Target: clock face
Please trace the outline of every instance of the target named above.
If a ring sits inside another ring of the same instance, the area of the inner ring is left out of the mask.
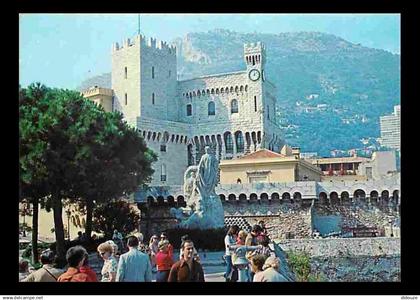
[[[260,72],[256,69],[252,69],[249,73],[249,78],[254,81],[258,80],[260,77]]]

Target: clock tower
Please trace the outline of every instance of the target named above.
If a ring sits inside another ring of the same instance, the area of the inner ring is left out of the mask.
[[[254,82],[265,81],[265,55],[266,57],[265,50],[265,46],[260,42],[255,43],[257,44],[252,43],[248,44],[244,44],[244,59],[246,64],[248,75],[248,79]]]

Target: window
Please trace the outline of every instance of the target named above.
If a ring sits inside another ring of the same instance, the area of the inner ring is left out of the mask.
[[[257,98],[258,97],[254,96],[254,111],[257,112]]]
[[[226,152],[227,153],[233,153],[233,142],[232,137],[230,133],[229,133],[225,135]]]
[[[167,165],[163,164],[161,166],[161,181],[165,181],[167,180],[166,171],[166,166]]]
[[[215,103],[212,101],[208,103],[208,113],[209,117],[211,115],[215,115]]]
[[[125,93],[125,105],[129,104],[128,103],[128,100],[127,93]]]
[[[127,67],[125,67],[124,73],[124,75],[125,73],[124,78],[127,79]]]
[[[154,106],[155,102],[155,95],[156,94],[152,93],[152,103]]]
[[[244,152],[244,143],[243,136],[242,132],[237,132],[235,135],[237,148],[237,152],[240,153]]]
[[[188,104],[186,108],[187,108],[187,116],[191,116],[192,114],[192,105],[190,104]]]
[[[238,103],[236,99],[233,99],[231,102],[231,113],[238,113]]]
[[[152,67],[152,79],[154,79],[154,67]]]
[[[267,115],[268,121],[270,118],[270,116],[269,105],[267,105]]]
[[[162,152],[166,152],[166,145],[160,145],[160,151]]]
[[[168,77],[171,77],[171,70],[169,70]]]

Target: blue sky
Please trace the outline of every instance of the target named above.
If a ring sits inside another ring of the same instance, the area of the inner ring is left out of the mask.
[[[20,83],[25,86],[33,82],[38,81],[52,87],[75,89],[83,80],[89,77],[109,72],[111,67],[110,51],[113,42],[121,42],[123,38],[135,36],[138,25],[138,16],[134,14],[20,14],[19,29],[19,67]],[[396,14],[233,14],[141,14],[141,31],[148,37],[153,37],[169,42],[190,32],[201,32],[221,28],[239,32],[250,32],[273,33],[300,31],[317,31],[334,34],[354,43],[359,43],[363,46],[387,50],[393,53],[400,53],[400,16]]]

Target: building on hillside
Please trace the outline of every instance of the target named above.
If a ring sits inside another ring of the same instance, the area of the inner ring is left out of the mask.
[[[372,157],[369,161],[359,164],[358,171],[359,175],[364,176],[368,179],[378,180],[384,177],[389,176],[397,172],[397,162],[396,155],[395,151],[379,151],[373,153]]]
[[[133,40],[125,39],[122,45],[115,43],[112,48],[112,72],[113,110],[121,111],[126,121],[137,128],[146,141],[148,147],[158,154],[158,161],[152,165],[155,171],[150,186],[161,186],[182,184],[184,172],[189,165],[197,164],[204,153],[204,147],[209,145],[219,160],[233,159],[263,149],[278,152],[284,144],[279,127],[276,122],[276,87],[266,77],[265,69],[266,59],[266,47],[261,43],[244,44],[243,55],[246,68],[242,71],[204,76],[182,81],[177,81],[177,69],[176,48],[153,38],[146,40],[144,36],[138,34]],[[95,94],[84,93],[85,97],[92,98],[105,92],[100,87]]]
[[[366,180],[366,176],[359,174],[358,169],[360,164],[366,162],[371,161],[367,158],[363,157],[352,156],[354,157],[335,157],[327,158],[309,159],[308,161],[321,169],[323,174],[321,179],[322,181],[327,180]]]
[[[399,150],[400,148],[400,138],[401,134],[400,132],[401,124],[400,105],[396,105],[398,106],[394,106],[394,111],[391,115],[381,116],[380,119],[381,141],[381,145],[389,148]]]
[[[305,160],[301,159],[298,148],[293,149],[285,145],[280,153],[278,153],[265,149],[259,150],[255,152],[236,159],[220,161],[220,184],[230,184],[241,183],[245,184],[261,182],[269,182],[267,183],[282,182],[311,181],[320,181],[322,173],[321,170]]]
[[[351,157],[337,157],[329,158],[307,159],[313,164],[320,167],[323,173],[322,181],[341,180],[378,180],[384,177],[389,176],[397,172],[395,151],[378,151],[373,153],[371,158],[363,157],[358,157],[356,154]]]

